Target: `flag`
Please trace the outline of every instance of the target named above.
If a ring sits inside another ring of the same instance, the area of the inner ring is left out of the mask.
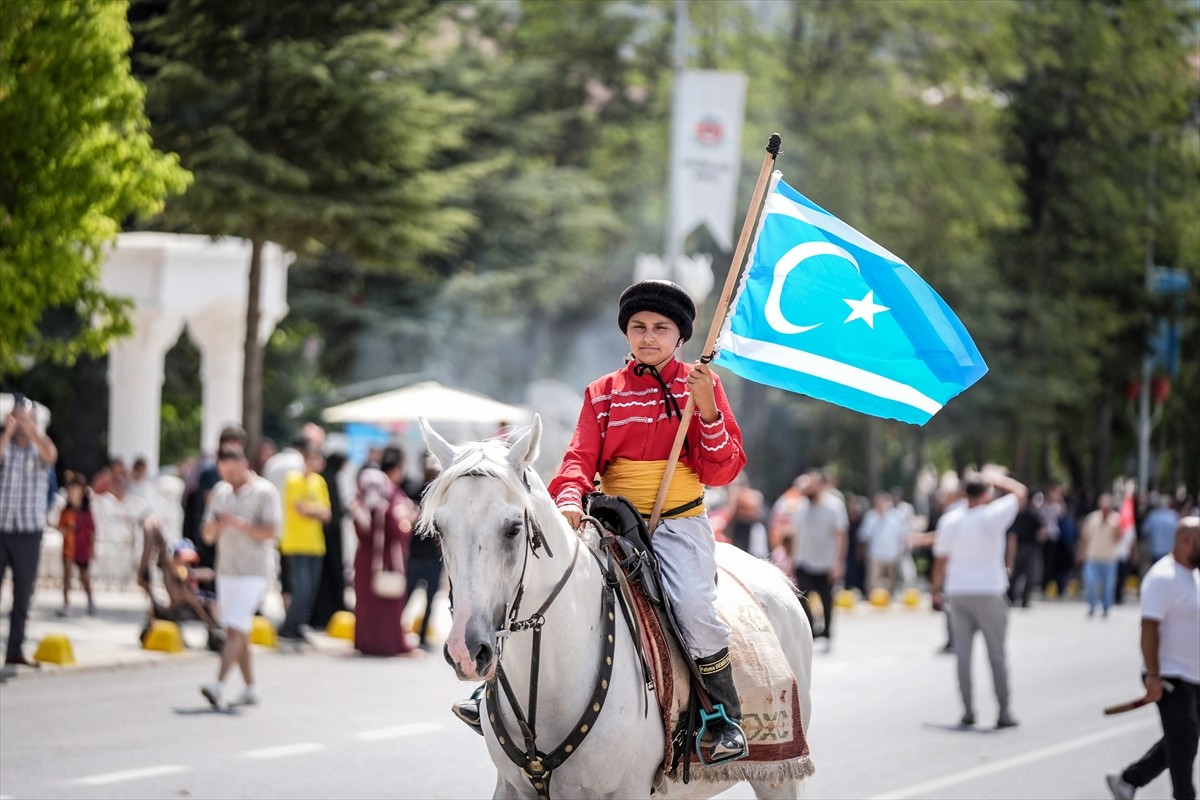
[[[773,176],[748,265],[721,333],[717,362],[746,379],[803,394],[872,415],[921,424],[986,373],[988,368],[963,325],[942,299],[903,260],[811,202],[780,179],[778,171]]]

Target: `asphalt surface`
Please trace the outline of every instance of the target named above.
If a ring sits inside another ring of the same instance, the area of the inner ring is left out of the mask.
[[[495,775],[481,739],[448,714],[448,706],[468,693],[437,654],[419,659],[374,659],[355,656],[348,642],[318,636],[318,648],[294,654],[255,647],[262,703],[214,713],[197,690],[216,673],[216,657],[197,647],[181,655],[148,654],[135,646],[141,604],[134,593],[102,595],[98,617],[57,620],[44,597],[35,610],[30,645],[52,628],[75,627],[77,667],[23,670],[0,686],[0,800],[35,798],[490,798]],[[1160,734],[1153,708],[1105,718],[1101,708],[1139,696],[1138,613],[1134,604],[1115,609],[1109,620],[1086,619],[1082,605],[1066,599],[1012,612],[1009,657],[1017,729],[994,731],[995,706],[981,640],[976,645],[977,728],[960,731],[954,658],[938,653],[946,631],[941,619],[926,608],[878,610],[862,604],[839,617],[832,651],[818,643],[814,669],[814,719],[808,734],[817,773],[809,782],[809,798],[1107,798],[1103,774],[1120,769],[1147,749]],[[1138,793],[1139,800],[1163,800],[1172,794],[1165,775]],[[721,797],[752,797],[744,783]]]

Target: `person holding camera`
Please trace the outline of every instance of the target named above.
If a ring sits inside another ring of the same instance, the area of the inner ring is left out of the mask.
[[[39,428],[33,404],[21,394],[15,394],[13,407],[5,420],[0,439],[0,583],[9,567],[12,571],[13,595],[5,664],[38,667],[37,662],[26,658],[22,651],[28,614],[37,575],[43,530],[46,521],[49,469],[57,461],[57,450],[52,441]]]

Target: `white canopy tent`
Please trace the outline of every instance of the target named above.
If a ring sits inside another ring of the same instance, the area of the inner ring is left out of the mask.
[[[525,424],[531,421],[533,415],[526,409],[497,401],[483,395],[450,388],[433,381],[425,381],[407,387],[370,396],[328,408],[322,414],[324,421],[334,423],[359,422],[386,426],[397,423],[415,423],[422,417],[432,422],[470,423],[498,425],[502,423]]]

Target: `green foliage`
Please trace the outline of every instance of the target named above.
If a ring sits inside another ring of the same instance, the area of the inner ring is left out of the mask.
[[[1144,291],[1146,262],[1196,264],[1197,250],[1188,251],[1200,210],[1195,191],[1196,165],[1184,143],[1195,138],[1195,120],[1189,121],[1189,104],[1197,101],[1196,81],[1187,57],[1195,51],[1196,8],[1170,2],[1121,3],[1061,3],[1028,0],[1013,21],[1017,48],[1029,58],[1029,67],[1004,87],[1012,100],[1010,161],[1022,168],[1023,225],[1001,243],[999,265],[1006,281],[1024,301],[1010,315],[1009,349],[1015,372],[1026,380],[1007,411],[1017,437],[1018,459],[1052,431],[1086,453],[1093,442],[1105,451],[1113,433],[1104,421],[1141,365],[1153,302]],[[1097,459],[1088,470],[1078,463],[1072,477],[1099,490],[1120,465]],[[1124,447],[1132,446],[1128,427],[1122,425]]]
[[[175,346],[165,354],[160,420],[160,432],[159,463],[163,465],[177,464],[196,454],[201,437],[203,414],[200,377],[201,354],[184,331]]]
[[[139,64],[149,74],[147,108],[154,122],[156,139],[178,151],[197,179],[191,191],[166,207],[165,221],[200,232],[274,241],[301,255],[332,245],[366,262],[419,272],[419,255],[446,251],[472,220],[471,214],[450,201],[473,175],[470,162],[437,170],[429,168],[438,155],[460,146],[462,119],[470,107],[463,100],[423,90],[421,78],[429,29],[438,16],[427,4],[383,0],[369,4],[298,0],[264,3],[253,0],[182,0],[169,4],[164,14],[149,19],[139,34],[145,49]]]
[[[422,257],[449,253],[475,219],[456,199],[481,170],[469,157],[437,162],[463,145],[462,129],[472,104],[449,94],[426,91],[425,71],[436,61],[428,50],[444,13],[431,3],[384,0],[364,4],[325,0],[176,0],[140,25],[140,67],[147,76],[148,108],[158,141],[176,150],[197,178],[192,191],[167,207],[162,223],[183,230],[245,237],[258,246],[271,240],[302,256],[333,247],[367,265],[415,276],[423,274]],[[262,352],[257,336],[257,262],[252,259],[248,295],[242,420],[255,440],[262,422]]]
[[[0,158],[0,375],[17,373],[34,358],[68,365],[82,354],[101,355],[115,338],[131,331],[126,302],[105,294],[98,283],[105,250],[129,216],[156,213],[166,195],[182,192],[190,178],[176,158],[153,149],[143,108],[143,89],[131,75],[128,55],[131,39],[123,3],[104,0],[47,0],[0,4]],[[51,337],[38,329],[45,313],[59,308],[75,322]]]

